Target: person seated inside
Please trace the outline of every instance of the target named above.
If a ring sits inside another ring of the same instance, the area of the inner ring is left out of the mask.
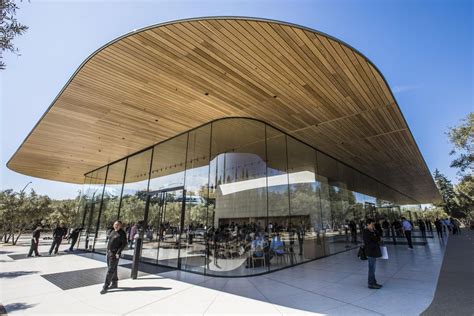
[[[258,234],[256,234],[251,244],[251,249],[254,257],[262,257],[264,254],[265,242],[262,235]]]
[[[274,254],[278,256],[278,255],[282,255],[286,252],[284,250],[285,246],[283,241],[282,241],[279,233],[277,233],[276,236],[273,237],[271,244],[271,249]]]
[[[261,261],[252,262],[252,257],[255,258],[265,258],[265,262],[267,265],[270,259],[268,252],[269,247],[268,244],[265,240],[263,234],[258,233],[256,234],[255,234],[254,238],[250,244],[251,253],[251,257],[249,257],[247,261],[246,268],[252,267],[256,267],[261,265]]]

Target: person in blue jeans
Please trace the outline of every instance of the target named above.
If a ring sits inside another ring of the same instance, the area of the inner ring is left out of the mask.
[[[373,289],[380,289],[383,285],[378,284],[375,277],[376,263],[376,259],[382,256],[380,248],[380,244],[381,238],[379,234],[375,228],[375,221],[372,219],[367,219],[367,225],[363,232],[363,237],[365,248],[365,252],[368,259],[368,288]]]

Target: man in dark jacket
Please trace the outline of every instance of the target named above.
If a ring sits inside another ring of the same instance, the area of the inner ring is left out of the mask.
[[[99,294],[105,294],[108,289],[118,288],[118,281],[117,270],[119,259],[123,250],[127,244],[127,238],[126,234],[122,229],[122,221],[116,221],[113,226],[115,230],[110,233],[107,248],[107,261],[108,269],[105,281],[103,288]]]
[[[42,228],[39,226],[33,231],[32,236],[30,250],[29,249],[28,257],[31,257],[34,250],[35,253],[35,256],[41,256],[38,251],[39,239]]]
[[[363,232],[363,238],[365,246],[365,253],[368,259],[368,288],[373,289],[379,289],[383,286],[378,284],[377,283],[375,276],[376,262],[376,258],[381,257],[380,243],[381,239],[379,234],[375,229],[375,221],[372,219],[367,219],[367,228]]]
[[[51,255],[54,248],[54,254],[58,254],[58,250],[63,238],[67,235],[67,229],[64,224],[64,223],[61,222],[53,231],[53,241],[50,248],[49,253],[49,255]]]
[[[73,252],[73,247],[74,247],[76,243],[80,233],[83,229],[83,227],[77,227],[71,232],[68,238],[70,240],[70,244],[69,251]]]

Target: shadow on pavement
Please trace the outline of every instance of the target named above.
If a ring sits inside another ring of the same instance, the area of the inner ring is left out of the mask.
[[[33,307],[37,305],[36,304],[18,303],[12,303],[4,306],[4,308],[8,314],[14,311],[25,310]]]
[[[34,274],[40,272],[38,271],[16,271],[12,272],[0,272],[0,278],[13,278],[26,275]]]
[[[166,290],[170,290],[173,288],[165,287],[149,286],[145,286],[143,287],[120,287],[116,289],[112,289],[107,291],[109,293],[127,291],[147,291]]]

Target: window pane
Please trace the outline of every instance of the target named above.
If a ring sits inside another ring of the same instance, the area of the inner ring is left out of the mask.
[[[351,247],[351,242],[350,235],[351,227],[355,227],[355,237],[357,237],[357,223],[351,223],[349,215],[351,212],[351,204],[354,204],[352,192],[347,189],[347,184],[343,179],[344,171],[341,164],[332,158],[320,152],[317,152],[317,157],[319,177],[321,184],[321,199],[323,223],[326,239],[326,254],[330,254],[342,251]]]
[[[296,254],[295,258],[296,263],[311,259],[318,257],[324,256],[324,246],[319,232],[321,225],[321,210],[319,202],[319,183],[315,178],[316,153],[312,148],[288,136],[288,171],[290,195],[290,215],[291,223],[290,234],[296,235],[297,241],[297,246],[293,250]]]
[[[207,236],[208,182],[209,176],[209,163],[211,128],[211,124],[194,130],[189,133],[188,146],[186,164],[186,177],[185,181],[186,197],[186,201],[184,224],[184,233],[181,237],[180,257],[183,269],[204,273],[206,262],[206,254],[209,254],[210,245]]]
[[[122,221],[126,231],[129,242],[129,246],[133,248],[133,237],[130,233],[132,227],[140,221],[144,220],[144,213],[147,196],[147,192],[152,151],[151,149],[129,157],[128,159],[125,177],[125,180],[119,213],[119,219]],[[131,249],[123,252],[129,254],[134,254]]]
[[[289,191],[288,180],[289,176],[287,172],[288,167],[287,136],[273,128],[266,126],[267,161],[268,203],[268,221],[267,230],[269,235],[271,255],[273,256],[270,268],[275,269],[282,266],[295,264],[297,261],[298,246],[297,241],[297,229],[300,222],[296,217],[292,219],[290,216],[289,202]],[[297,215],[299,211],[295,208]]]
[[[182,201],[182,191],[177,192],[177,201],[170,201],[171,195],[166,195],[168,198],[167,203],[168,215],[163,213],[164,196],[158,193],[152,195],[149,205],[148,216],[148,224],[143,242],[142,258],[146,261],[157,262],[159,255],[161,259],[171,260],[177,264],[178,256],[178,247],[175,242],[171,242],[172,238],[167,238],[166,233],[164,236],[165,225],[169,225],[168,232],[178,227],[180,222],[181,209],[179,201]],[[166,190],[179,187],[181,191],[184,184],[184,175],[186,154],[187,134],[184,134],[159,144],[154,147],[151,175],[149,188],[149,192],[153,192],[161,190]]]
[[[85,203],[85,227],[84,225],[85,241],[84,248],[88,249],[92,249],[94,244],[99,211],[102,197],[106,174],[107,166],[93,172],[89,175],[90,179],[90,184],[87,190],[84,203]]]
[[[212,237],[211,254],[207,272],[211,274],[238,275],[253,274],[268,270],[261,259],[252,260],[251,254],[252,248],[252,240],[260,236],[263,242],[267,214],[266,201],[265,132],[264,124],[256,121],[243,119],[228,119],[214,122],[212,128],[210,201],[215,199],[215,203],[209,208],[208,225],[213,232]]]
[[[187,134],[184,134],[157,145],[156,145],[154,149],[149,192],[177,187],[182,187],[184,184],[184,175],[186,154]]]
[[[98,252],[105,253],[106,251],[107,236],[113,228],[113,223],[118,217],[119,204],[123,183],[123,179],[125,168],[126,160],[122,160],[109,166],[107,173],[107,178],[103,198],[101,215],[98,236],[94,248]]]

